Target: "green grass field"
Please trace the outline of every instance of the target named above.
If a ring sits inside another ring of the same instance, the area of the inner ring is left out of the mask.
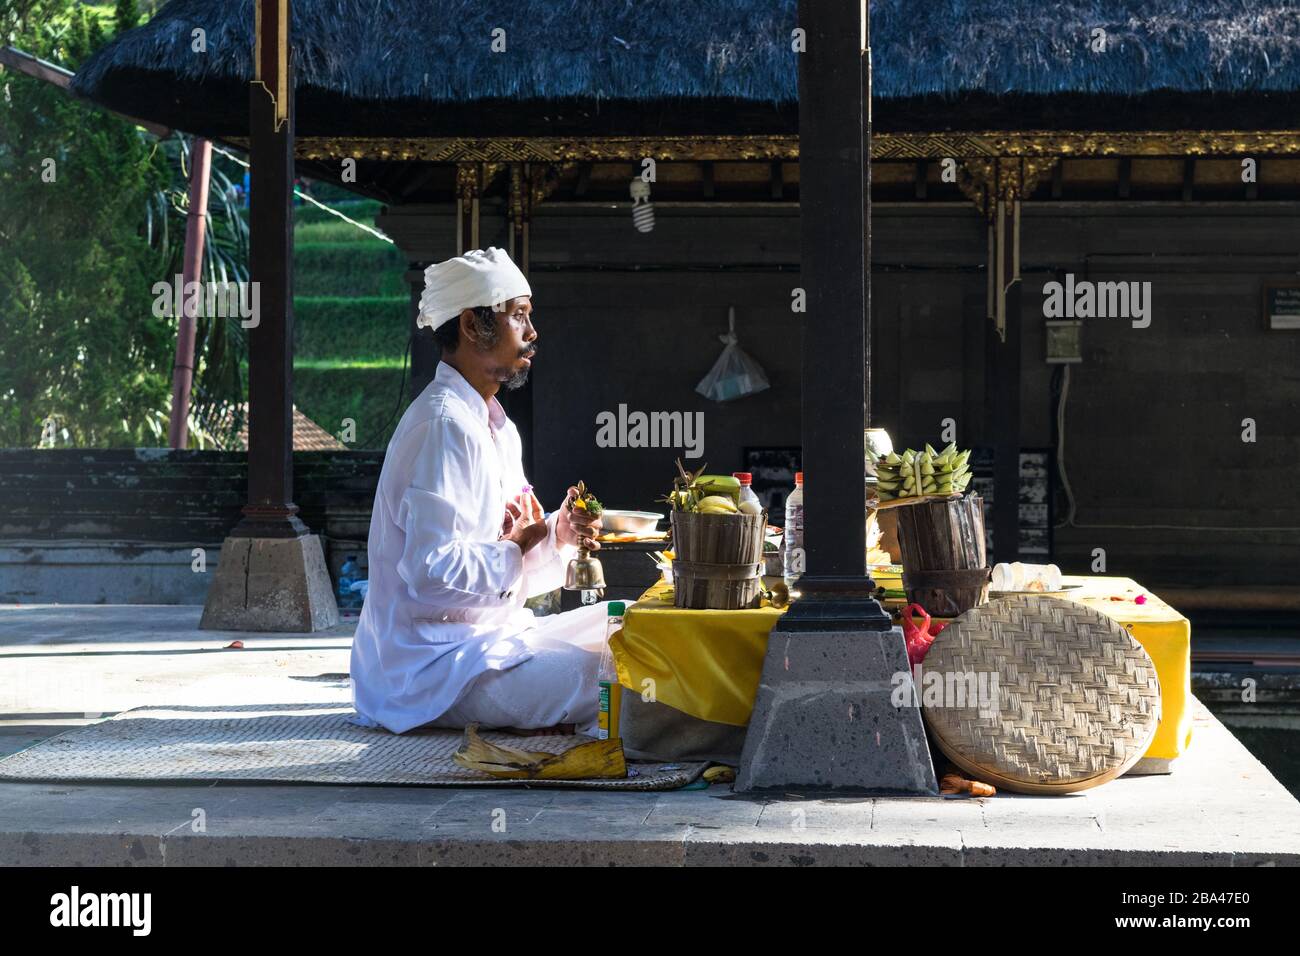
[[[408,263],[396,247],[308,203],[295,206],[294,297],[295,329],[295,404],[309,417],[333,434],[340,436],[347,420],[355,422],[356,448],[384,448],[407,400],[399,391],[408,334],[409,289],[403,277]],[[358,198],[337,189],[313,184],[312,195],[353,219],[371,226],[382,204]]]

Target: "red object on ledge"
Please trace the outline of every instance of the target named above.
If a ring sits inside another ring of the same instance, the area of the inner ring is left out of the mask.
[[[914,667],[923,660],[935,638],[948,624],[932,622],[930,615],[918,604],[913,603],[908,605],[902,612],[902,624],[910,668]],[[913,618],[913,612],[919,613],[924,619],[918,627]]]

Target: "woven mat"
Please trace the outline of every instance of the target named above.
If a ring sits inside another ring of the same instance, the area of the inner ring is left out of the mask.
[[[967,694],[948,696],[940,707],[927,705],[924,675],[917,691],[925,705],[924,716],[939,748],[957,765],[975,777],[1007,789],[1030,793],[1067,793],[1095,786],[1117,777],[1143,757],[1159,722],[1161,698],[1155,667],[1148,653],[1120,624],[1088,607],[1056,598],[1022,595],[999,599],[965,613],[939,634],[923,662],[923,674],[938,673],[954,686],[963,681],[967,689],[985,680],[987,710]],[[997,675],[997,692],[993,693],[991,675]]]
[[[500,780],[483,773],[459,768],[451,759],[463,736],[457,730],[422,730],[400,735],[350,724],[351,706],[330,703],[212,707],[146,707],[122,713],[115,718],[64,733],[0,761],[0,780],[152,781],[209,781],[341,784],[408,784],[432,786],[516,786],[631,791],[673,790],[692,783],[708,765],[702,762],[628,763],[635,775],[626,779],[561,781]],[[530,750],[558,753],[591,740],[583,736],[521,736],[488,731],[481,734],[486,740]]]

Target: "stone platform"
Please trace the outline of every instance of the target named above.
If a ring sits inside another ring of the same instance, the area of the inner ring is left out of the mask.
[[[1198,705],[1193,746],[1173,775],[1124,778],[1084,793],[1061,797],[999,796],[987,799],[741,796],[724,786],[657,794],[437,789],[418,787],[0,783],[0,865],[563,864],[755,865],[1300,865],[1300,805],[1214,717]],[[243,703],[336,700],[345,693],[350,624],[311,635],[199,632],[199,607],[3,607],[0,617],[0,753],[9,753],[70,727],[139,705],[205,701]],[[223,648],[236,639],[245,642],[242,650]]]

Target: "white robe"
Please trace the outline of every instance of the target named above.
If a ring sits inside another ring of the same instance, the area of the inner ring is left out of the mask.
[[[605,642],[606,603],[540,619],[523,606],[525,598],[561,587],[573,546],[556,547],[554,512],[546,519],[551,533],[524,555],[514,542],[499,539],[506,504],[525,486],[518,432],[494,397],[488,404],[457,370],[440,361],[433,381],[406,410],[389,444],[377,488],[368,541],[369,586],[350,654],[353,701],[360,723],[400,733],[427,724],[458,727],[475,720],[487,726],[530,728],[575,722],[580,733],[595,734],[598,662]]]

